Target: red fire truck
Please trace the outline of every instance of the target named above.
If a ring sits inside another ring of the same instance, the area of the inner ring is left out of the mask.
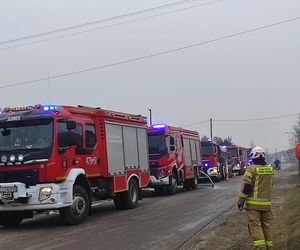
[[[154,187],[154,188],[157,193],[161,193],[165,191],[170,194],[175,194],[178,185],[182,185],[188,190],[197,188],[199,168],[201,163],[200,146],[200,140],[197,132],[187,130],[166,125],[159,124],[151,126],[148,130],[149,157],[150,161],[150,170],[151,174],[150,179],[150,186]]]
[[[247,166],[247,148],[239,146],[233,145],[227,147],[227,152],[229,153],[231,160],[232,168],[233,172],[241,175],[244,173],[245,169]]]
[[[222,147],[218,144],[216,142],[210,141],[202,141],[201,143],[202,157],[202,163],[203,171],[209,175],[212,178],[218,182],[221,180],[225,180],[231,176],[230,168],[229,167],[228,168],[226,147]]]
[[[119,209],[130,209],[136,207],[141,196],[140,188],[147,187],[150,179],[147,140],[147,122],[145,117],[111,111],[98,108],[62,106],[49,106],[35,105],[35,106],[16,108],[7,108],[0,113],[0,225],[7,226],[18,225],[23,219],[32,217],[35,211],[59,210],[61,216],[65,223],[69,225],[81,223],[91,212],[91,204],[104,199],[114,199],[115,207]]]

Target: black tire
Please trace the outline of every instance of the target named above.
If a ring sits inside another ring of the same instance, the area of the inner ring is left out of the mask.
[[[239,172],[239,175],[243,175],[244,173],[244,164],[241,164],[241,168]]]
[[[217,175],[219,176],[214,177],[215,182],[220,182],[221,178],[219,174]]]
[[[166,188],[165,186],[158,186],[160,187],[155,187],[154,190],[155,195],[160,196],[164,194],[165,194]]]
[[[191,190],[191,181],[189,180],[185,180],[183,184],[184,189],[188,190],[187,191]]]
[[[177,179],[175,174],[173,173],[169,178],[169,183],[170,183],[167,187],[167,194],[172,195],[176,194],[177,190]]]
[[[5,227],[15,227],[19,225],[22,221],[24,218],[22,212],[1,212],[0,215],[0,225],[4,226]]]
[[[196,190],[198,185],[198,174],[196,168],[194,171],[194,178],[190,180],[191,182],[191,184],[190,185],[192,190]]]
[[[74,225],[82,223],[87,217],[89,215],[90,207],[90,200],[87,192],[82,186],[78,185],[74,185],[73,190],[73,202],[71,206],[60,209],[60,215],[65,225]]]
[[[114,204],[116,209],[124,209],[123,202],[123,197],[122,193],[116,193],[114,197]]]
[[[137,207],[138,206],[139,192],[139,187],[137,182],[135,179],[131,178],[129,182],[128,189],[128,191],[124,192],[123,193],[123,207],[126,209],[132,209]]]
[[[220,166],[219,168],[220,172],[219,171],[220,175],[220,179],[222,180],[225,180],[225,172],[224,174],[225,170],[224,172],[224,166]]]
[[[114,200],[114,204],[117,209],[132,209],[137,207],[138,203],[139,195],[139,191],[140,193],[139,187],[137,183],[134,179],[130,179],[128,189],[128,191],[117,193],[115,195]]]
[[[233,177],[233,173],[232,166],[229,165],[228,168],[228,174],[229,178],[232,178]]]

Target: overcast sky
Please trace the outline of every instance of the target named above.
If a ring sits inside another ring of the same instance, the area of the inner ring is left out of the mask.
[[[137,114],[148,115],[148,108],[152,109],[154,121],[167,123],[177,126],[183,126],[203,121],[212,118],[216,120],[231,119],[248,119],[300,113],[300,64],[300,19],[285,24],[175,52],[112,67],[20,86],[0,89],[0,107],[50,103],[74,105],[81,104]],[[8,40],[104,19],[180,1],[181,0],[112,0],[108,1],[98,0],[53,0],[49,1],[31,0],[0,0],[0,86],[18,83],[105,65],[190,45],[263,26],[300,16],[300,0],[226,0],[222,1],[202,0],[127,17],[37,38],[8,43],[1,43]],[[282,119],[248,122],[214,122],[214,135],[223,137],[232,135],[234,143],[248,147],[251,141],[272,151],[287,148],[290,135],[283,133],[292,130],[292,124],[296,122],[296,116]],[[62,38],[8,49],[4,48],[95,28],[96,30]],[[102,27],[186,8],[191,6],[195,7],[180,11],[111,27]],[[209,127],[207,123],[188,127],[204,135],[209,135]],[[209,2],[216,2],[205,6],[198,5]]]

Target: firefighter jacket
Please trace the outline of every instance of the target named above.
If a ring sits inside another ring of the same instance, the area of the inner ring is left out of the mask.
[[[253,210],[266,211],[271,210],[271,196],[273,184],[273,179],[274,175],[272,167],[267,165],[250,165],[246,170],[242,179],[243,180],[241,190],[238,201],[238,205],[242,205],[246,204],[247,209]]]

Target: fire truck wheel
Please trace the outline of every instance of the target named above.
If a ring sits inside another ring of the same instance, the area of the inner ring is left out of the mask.
[[[183,183],[184,190],[185,188],[188,192],[191,188],[191,182],[189,180],[185,180]]]
[[[196,190],[197,189],[198,181],[198,176],[196,168],[194,171],[194,178],[190,180],[191,182],[191,188],[192,190]]]
[[[131,209],[136,208],[138,204],[139,192],[139,187],[137,181],[131,178],[129,182],[128,191],[122,193],[123,197],[123,207],[126,209]]]
[[[169,183],[170,183],[167,187],[167,192],[169,195],[173,195],[176,194],[177,188],[177,182],[175,174],[174,173],[170,176],[170,180]]]
[[[0,215],[0,225],[4,226],[5,227],[14,227],[19,225],[22,221],[24,217],[21,212],[1,212]]]
[[[220,178],[221,180],[225,180],[225,173],[224,166],[220,166]]]
[[[88,195],[86,191],[82,186],[78,185],[74,185],[73,190],[73,202],[71,206],[60,209],[60,215],[62,219],[66,225],[74,225],[82,223],[85,220],[89,213],[90,205],[90,201]]]
[[[219,176],[214,177],[215,182],[220,182],[221,178],[220,174],[217,175]]]
[[[116,193],[114,197],[114,204],[116,209],[124,209],[123,202],[123,193]]]
[[[160,196],[158,195],[163,195],[165,193],[166,189],[163,185],[162,187],[155,187],[154,190],[155,195]]]

